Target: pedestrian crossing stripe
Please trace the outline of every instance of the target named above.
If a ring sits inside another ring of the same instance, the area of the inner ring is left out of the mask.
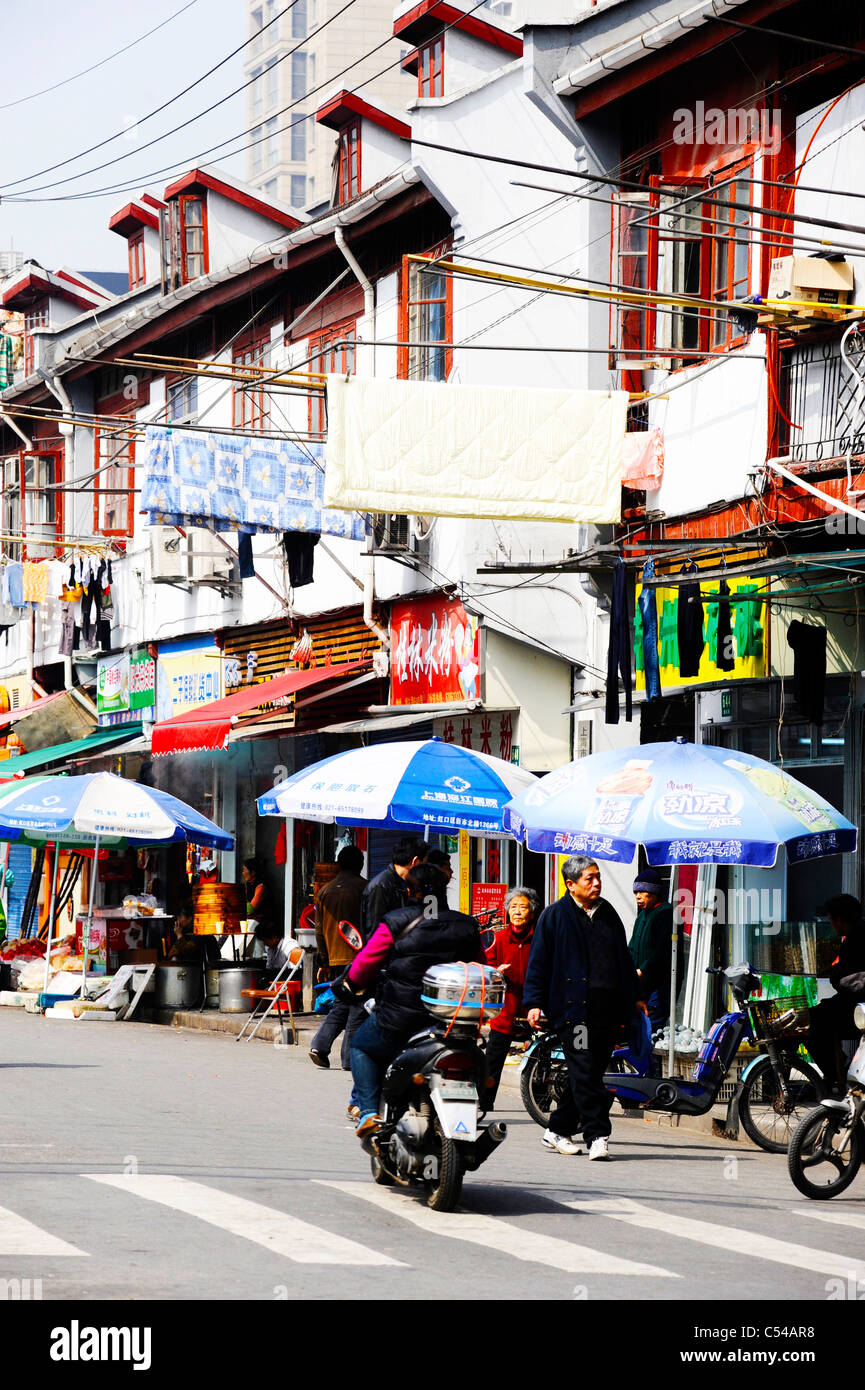
[[[87,1257],[87,1252],[58,1238],[11,1211],[0,1207],[0,1256],[33,1257]]]

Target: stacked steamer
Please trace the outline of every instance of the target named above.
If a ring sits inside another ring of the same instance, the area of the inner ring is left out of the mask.
[[[194,934],[221,935],[237,933],[241,930],[240,923],[246,916],[246,903],[243,889],[235,884],[223,883],[205,883],[195,890],[193,897],[194,905]]]

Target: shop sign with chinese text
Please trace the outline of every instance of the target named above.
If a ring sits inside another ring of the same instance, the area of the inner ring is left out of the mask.
[[[222,654],[209,636],[159,644],[157,700],[158,719],[163,720],[216,700],[222,697]]]
[[[519,712],[515,710],[478,712],[433,720],[433,734],[444,741],[509,761],[516,761],[513,756],[515,749],[518,756],[518,728]]]
[[[156,661],[144,650],[100,658],[97,665],[97,708],[100,726],[127,722],[127,716],[133,712],[140,713],[144,719],[151,717],[156,701]]]
[[[477,619],[468,615],[460,602],[436,598],[393,604],[391,617],[392,685],[392,704],[405,705],[461,702],[480,699],[480,643]]]

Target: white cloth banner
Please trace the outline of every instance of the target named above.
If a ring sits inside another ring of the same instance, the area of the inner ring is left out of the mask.
[[[620,521],[622,466],[628,394],[391,381],[329,375],[327,379],[328,436],[324,504],[334,508],[458,517],[613,523]]]

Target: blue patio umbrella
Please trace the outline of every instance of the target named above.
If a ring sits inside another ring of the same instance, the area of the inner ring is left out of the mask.
[[[784,770],[752,755],[680,740],[635,746],[590,755],[549,773],[508,803],[503,812],[503,826],[532,850],[589,856],[629,864],[642,843],[651,866],[714,863],[772,867],[782,845],[793,863],[856,849],[856,827],[828,802]]]
[[[92,921],[99,845],[117,847],[133,846],[142,847],[189,841],[227,850],[233,849],[234,838],[187,804],[166,793],[104,772],[71,777],[55,776],[25,778],[0,789],[0,839],[39,845],[50,843],[71,847],[93,846],[95,851],[88,920],[88,941]],[[55,853],[50,905],[45,984],[47,988],[58,857]],[[82,990],[86,987],[87,941],[84,945]]]
[[[258,814],[290,816],[328,823],[414,828],[419,827],[451,835],[462,829],[476,836],[491,838],[502,836],[502,807],[516,794],[535,783],[534,775],[504,760],[434,738],[420,741],[402,741],[348,750],[303,769],[258,798]]]

